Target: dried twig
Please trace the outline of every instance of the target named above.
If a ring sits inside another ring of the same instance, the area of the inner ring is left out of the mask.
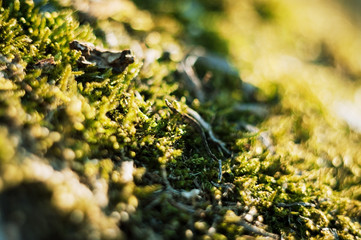
[[[203,88],[201,80],[198,77],[193,68],[194,63],[196,59],[189,57],[188,56],[185,60],[180,63],[178,67],[178,71],[182,74],[186,82],[185,81],[186,88],[187,86],[189,90],[194,93],[195,97],[203,103],[205,99],[205,95],[202,88]]]
[[[316,207],[316,205],[311,203],[301,202],[296,202],[294,203],[279,203],[278,202],[277,207],[290,207],[297,206],[312,207]]]
[[[191,191],[177,190],[172,187],[169,182],[167,178],[167,174],[164,166],[161,170],[162,176],[164,180],[166,187],[167,188],[163,191],[166,195],[165,196],[167,201],[173,206],[183,211],[185,211],[189,213],[195,213],[195,209],[194,209],[190,206],[184,204],[180,202],[174,201],[173,196],[181,197],[187,199],[187,200],[191,199],[193,200],[198,197],[201,192],[199,189],[192,189]]]
[[[260,130],[256,127],[252,125],[247,123],[241,122],[240,125],[246,129],[248,131],[252,133],[259,133],[259,138],[265,147],[269,150],[271,154],[273,154],[275,153],[275,149],[273,145],[272,141],[268,133],[269,132],[260,132]]]
[[[266,106],[261,104],[249,103],[244,103],[240,104],[237,104],[233,106],[234,111],[250,112],[260,117],[264,117],[267,116],[269,111],[268,110]]]
[[[194,119],[198,121],[198,122],[202,127],[208,134],[211,141],[217,144],[222,150],[223,151],[229,155],[231,155],[231,152],[226,148],[226,144],[220,140],[214,135],[211,125],[204,120],[196,111],[190,108],[187,108],[187,113],[194,118]]]
[[[245,221],[245,218],[243,217],[234,215],[227,219],[227,216],[226,218],[226,222],[228,223],[235,224],[239,225],[243,227],[248,231],[253,233],[257,235],[260,235],[274,239],[280,239],[280,236],[276,234],[268,232],[265,230],[249,223]]]
[[[218,162],[219,168],[218,180],[221,181],[222,177],[222,160],[217,158],[211,151],[207,141],[206,136],[203,129],[202,125],[198,120],[203,120],[205,124],[206,122],[202,119],[200,117],[198,113],[197,114],[199,117],[197,120],[190,115],[179,112],[167,99],[165,101],[167,106],[171,109],[172,112],[180,115],[184,120],[188,122],[198,131],[202,138],[203,144],[205,148],[208,155],[214,160]],[[193,111],[196,113],[194,110]]]
[[[174,201],[172,198],[169,198],[167,199],[170,204],[175,207],[181,210],[192,214],[196,212],[195,209],[194,209],[191,207],[182,203]]]
[[[266,231],[265,230],[258,227],[250,224],[243,220],[241,220],[235,223],[237,224],[244,227],[246,230],[254,233],[260,235],[274,239],[280,239],[280,236],[276,234],[271,233]]]

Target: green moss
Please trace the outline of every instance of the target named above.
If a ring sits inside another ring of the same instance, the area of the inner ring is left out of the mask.
[[[193,238],[198,239],[238,239],[276,234],[286,239],[350,239],[361,236],[360,215],[361,203],[346,197],[359,198],[359,170],[356,160],[350,163],[345,160],[357,156],[359,135],[349,129],[338,129],[329,112],[315,96],[299,89],[305,89],[294,75],[290,84],[265,81],[259,84],[260,89],[244,83],[236,70],[243,70],[246,77],[250,70],[239,66],[242,62],[233,51],[254,46],[239,35],[238,41],[222,33],[228,26],[236,28],[227,1],[217,1],[222,8],[215,10],[215,2],[193,1],[168,3],[164,1],[143,3],[126,1],[119,10],[117,5],[110,11],[107,4],[99,6],[99,12],[81,12],[78,5],[62,1],[0,1],[0,203],[1,214],[0,234],[11,234],[13,228],[25,239],[45,239],[56,236],[60,239],[138,239],[146,237],[157,239]],[[79,64],[80,52],[69,48],[69,43],[75,39],[119,50],[131,47],[137,59],[122,73]],[[217,182],[218,164],[208,154],[198,130],[166,106],[165,99],[178,101],[178,108],[184,114],[190,105],[207,121],[232,154],[221,154],[213,142],[209,141],[210,148],[222,161],[223,179]],[[250,22],[264,31],[263,24],[282,26],[282,4],[245,1],[242,6],[235,5],[235,9],[252,9]],[[198,99],[182,80],[180,64],[188,55],[197,56],[201,48],[206,51],[194,65],[194,73],[204,80],[205,99]],[[238,64],[236,68],[214,52],[226,54]],[[261,114],[252,108],[246,111],[240,110],[242,104],[261,107]],[[217,24],[228,21],[232,24],[222,28]],[[274,143],[265,144],[268,136]],[[254,130],[253,125],[257,125],[262,131]],[[304,70],[313,73],[306,65]]]

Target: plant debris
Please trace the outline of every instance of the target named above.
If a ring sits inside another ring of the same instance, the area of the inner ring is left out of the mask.
[[[79,63],[85,66],[93,65],[100,69],[105,69],[112,68],[113,72],[118,74],[123,72],[130,64],[134,63],[134,58],[131,54],[131,50],[124,50],[119,52],[100,49],[89,43],[80,42],[76,40],[70,42],[70,48],[81,52],[81,56],[78,60]]]

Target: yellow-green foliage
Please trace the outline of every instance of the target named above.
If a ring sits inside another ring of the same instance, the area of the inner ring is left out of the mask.
[[[292,72],[284,72],[281,58],[272,71],[267,72],[266,61],[282,46],[291,49],[299,35],[286,20],[286,15],[299,20],[286,1],[207,1],[115,1],[91,2],[88,9],[82,7],[85,1],[0,1],[0,237],[19,236],[12,239],[212,239],[239,239],[264,236],[291,239],[344,239],[361,238],[360,202],[350,197],[359,198],[358,134],[335,120],[315,93],[309,93],[302,81],[316,73],[321,79],[333,75],[316,61],[312,63],[299,62]],[[133,50],[136,60],[121,74],[77,63],[81,53],[70,49],[69,43],[75,39],[118,50],[129,48]],[[232,152],[232,156],[222,156],[212,142],[210,147],[222,161],[223,181],[217,182],[218,164],[208,155],[198,131],[180,116],[171,112],[164,103],[165,99],[178,100],[179,108],[185,111],[188,104],[204,118]],[[182,80],[181,62],[188,55],[195,55],[205,50],[216,63],[198,61],[194,67],[197,75],[204,80],[205,100],[197,99]],[[341,39],[334,42],[314,30],[315,37],[302,38],[301,47],[315,46],[318,38],[323,38],[337,61],[344,62],[351,74],[358,75],[357,68],[344,52],[337,50]],[[266,45],[267,41],[275,41],[277,34],[268,34],[271,29],[288,31],[281,44]],[[236,69],[241,70],[241,75],[257,83],[260,89],[241,81]],[[260,107],[258,111],[241,111],[241,104]],[[274,142],[265,147],[265,129]],[[304,61],[314,59],[305,53],[297,52]],[[231,58],[237,67],[227,65],[226,57]],[[214,57],[213,53],[224,54],[226,58]],[[353,160],[346,163],[347,156]]]

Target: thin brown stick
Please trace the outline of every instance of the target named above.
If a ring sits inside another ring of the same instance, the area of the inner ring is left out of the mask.
[[[173,113],[178,114],[186,121],[189,123],[198,131],[202,138],[202,141],[208,155],[214,160],[218,162],[219,168],[218,180],[220,181],[222,178],[222,161],[215,156],[210,149],[210,148],[207,141],[206,136],[202,127],[198,121],[191,116],[185,113],[182,113],[180,112],[175,108],[173,106],[166,98],[165,101],[165,102],[168,107],[169,108],[170,108]]]
[[[265,230],[255,226],[248,223],[243,220],[241,220],[235,223],[237,224],[244,227],[246,230],[254,233],[258,235],[260,235],[274,239],[280,239],[280,237],[276,234],[271,233],[266,231]]]

